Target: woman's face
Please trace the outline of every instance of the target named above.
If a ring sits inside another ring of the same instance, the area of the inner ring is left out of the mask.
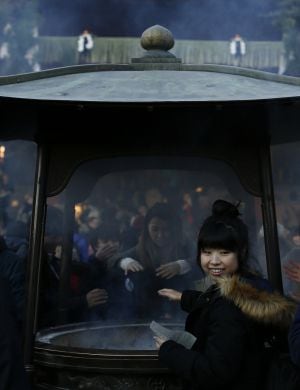
[[[167,222],[157,217],[153,217],[150,221],[148,225],[148,232],[151,239],[157,246],[162,247],[168,244],[170,240],[170,230]]]
[[[238,258],[237,254],[238,253],[223,249],[213,249],[207,248],[202,250],[200,258],[201,262],[201,266],[205,273],[210,276],[214,278],[229,275],[235,273],[238,269]]]

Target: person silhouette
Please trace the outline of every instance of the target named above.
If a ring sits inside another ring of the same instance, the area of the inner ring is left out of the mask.
[[[91,55],[94,44],[93,38],[90,32],[89,32],[86,28],[78,38],[77,47],[77,48],[79,55],[78,60],[79,64],[86,64],[91,62]]]
[[[241,66],[242,57],[246,54],[246,44],[243,38],[238,34],[237,34],[231,39],[230,44],[230,53],[233,58],[233,65],[236,66]]]

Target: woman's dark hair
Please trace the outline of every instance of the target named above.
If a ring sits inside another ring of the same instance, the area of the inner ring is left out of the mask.
[[[144,222],[142,235],[146,240],[150,240],[148,229],[149,224],[153,218],[158,218],[168,223],[173,241],[180,240],[181,228],[181,222],[179,217],[176,212],[169,204],[165,203],[155,203],[148,211],[145,217]]]
[[[157,217],[161,219],[170,223],[172,228],[173,226],[174,228],[173,223],[175,222],[179,222],[178,218],[175,211],[171,208],[169,204],[165,203],[156,203],[150,208],[146,214],[144,222],[144,226],[147,227],[150,222],[153,218]]]
[[[169,257],[176,257],[182,238],[181,222],[179,217],[170,205],[165,203],[157,203],[149,209],[145,217],[142,232],[137,247],[137,251],[141,260],[143,265],[150,266],[153,262],[153,258],[155,257],[154,252],[156,252],[149,233],[148,226],[150,222],[153,218],[157,218],[161,219],[167,223],[170,230],[170,241],[168,246],[170,251],[173,255]]]
[[[217,200],[213,203],[212,210],[212,215],[205,220],[200,230],[198,237],[197,261],[200,262],[201,251],[206,248],[217,249],[224,249],[235,252],[237,253],[239,265],[238,272],[241,273],[247,273],[248,247],[248,229],[244,222],[239,218],[240,214],[238,208],[231,203],[224,200]]]

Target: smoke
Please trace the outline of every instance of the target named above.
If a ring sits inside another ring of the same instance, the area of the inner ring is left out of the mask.
[[[7,175],[9,184],[13,192],[17,199],[21,199],[26,193],[33,194],[33,187],[35,171],[36,148],[36,144],[26,141],[14,140],[0,143],[5,146],[6,150],[4,161],[1,161],[1,170]]]
[[[58,0],[44,0],[40,6],[40,12],[43,16],[43,22],[41,29],[41,35],[77,35],[85,28],[90,29],[97,36],[140,36],[145,29],[155,24],[160,24],[171,30],[177,39],[200,39],[207,40],[211,39],[224,40],[230,39],[234,34],[238,33],[250,40],[265,40],[280,39],[280,35],[267,16],[275,7],[276,0],[214,0],[112,0],[108,1],[100,0],[66,0],[62,2]]]

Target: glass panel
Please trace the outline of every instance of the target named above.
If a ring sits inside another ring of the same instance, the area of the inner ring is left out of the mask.
[[[281,259],[283,282],[284,291],[286,295],[296,294],[300,294],[300,264],[298,269],[296,264],[300,263],[300,174],[299,166],[300,162],[300,142],[296,143],[290,143],[273,146],[272,151],[272,160],[274,176],[274,187],[279,239]],[[287,265],[288,269],[285,268]]]
[[[201,286],[203,275],[196,262],[196,245],[199,226],[210,213],[212,204],[217,199],[224,199],[235,203],[240,202],[242,216],[249,228],[251,247],[250,260],[252,267],[263,272],[265,268],[264,244],[257,236],[261,228],[260,200],[244,190],[232,169],[223,162],[199,158],[182,160],[151,158],[146,161],[138,158],[93,161],[83,164],[75,173],[63,193],[48,199],[48,206],[45,239],[45,258],[43,266],[42,303],[40,310],[40,327],[80,322],[101,321],[101,326],[124,323],[148,323],[153,319],[175,323],[182,322],[185,316],[177,305],[160,297],[157,292],[161,288],[187,289]],[[59,337],[55,337],[56,342],[65,342]],[[132,348],[128,344],[119,348]],[[133,350],[137,343],[131,342]],[[127,338],[121,337],[120,344]],[[111,333],[111,327],[106,331]]]

